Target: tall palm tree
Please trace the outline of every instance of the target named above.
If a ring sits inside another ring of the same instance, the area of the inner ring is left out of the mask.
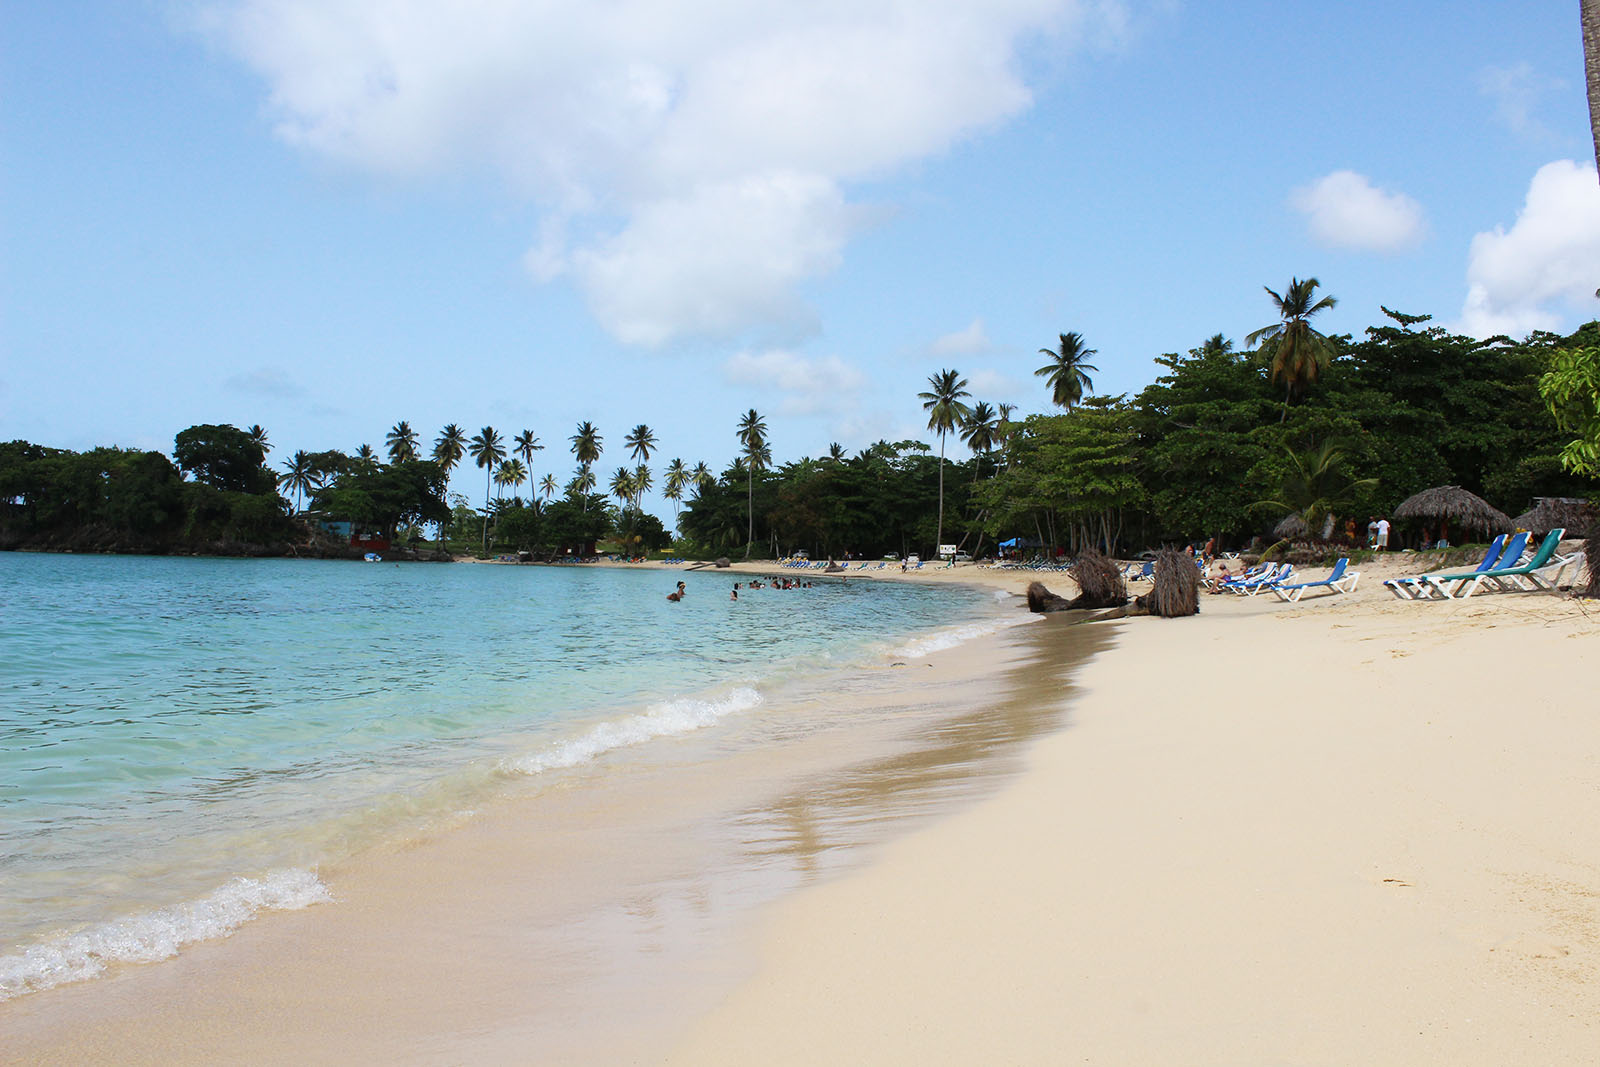
[[[539,439],[531,430],[524,430],[521,434],[515,435],[513,441],[512,452],[521,458],[530,477],[533,458],[533,452],[545,450]]]
[[[539,485],[539,490],[542,494],[547,502],[554,493],[558,487],[556,480],[553,474],[547,473]]]
[[[918,394],[929,414],[928,428],[937,431],[940,443],[939,486],[939,508],[935,547],[942,543],[942,518],[944,499],[943,471],[945,451],[945,437],[970,417],[971,409],[961,400],[971,395],[966,389],[968,383],[955,369],[947,369],[929,377],[930,390]]]
[[[580,464],[573,477],[568,483],[567,490],[571,497],[580,502],[586,512],[588,497],[596,487],[596,479],[591,466],[584,464]]]
[[[666,466],[663,496],[673,503],[675,523],[679,512],[679,504],[688,485],[690,476],[689,470],[681,458],[675,458]]]
[[[639,424],[625,438],[625,444],[629,451],[632,458],[637,462],[648,462],[657,444],[657,440],[652,430],[646,424]]]
[[[1293,279],[1283,295],[1267,288],[1281,319],[1246,336],[1246,344],[1254,346],[1259,340],[1267,343],[1262,347],[1271,351],[1270,381],[1284,383],[1285,400],[1280,422],[1285,420],[1291,397],[1314,382],[1332,359],[1332,346],[1326,337],[1311,327],[1309,320],[1315,313],[1336,306],[1337,300],[1330,295],[1314,302],[1314,291],[1319,285],[1317,278]]]
[[[264,455],[271,452],[271,447],[266,430],[257,423],[248,428],[247,432],[252,441],[260,447]]]
[[[364,443],[356,450],[355,458],[360,466],[364,469],[370,471],[375,469],[378,463],[378,458],[377,454],[370,444]]]
[[[1591,122],[1592,139],[1597,155],[1600,159],[1600,0],[1581,0],[1580,15],[1581,33],[1585,58],[1587,93]]]
[[[386,445],[391,464],[414,461],[417,457],[416,447],[418,443],[418,436],[412,429],[407,421],[402,420],[396,424],[386,437]]]
[[[1045,377],[1051,387],[1053,403],[1068,410],[1076,406],[1094,386],[1086,371],[1098,371],[1097,367],[1087,362],[1088,358],[1096,354],[1096,350],[1087,348],[1083,338],[1077,331],[1059,334],[1059,346],[1057,350],[1042,348],[1038,351],[1053,361],[1035,371],[1036,376]]]
[[[828,460],[834,463],[843,462],[846,457],[846,451],[840,443],[836,442],[831,442],[828,448],[827,455]]]
[[[973,452],[976,458],[986,455],[999,443],[999,428],[1000,422],[997,412],[987,402],[981,401],[974,405],[961,426],[961,438]],[[978,481],[979,465],[975,461],[974,484]]]
[[[480,433],[472,438],[468,444],[468,450],[478,466],[486,470],[486,488],[483,530],[483,540],[484,552],[488,550],[487,528],[489,516],[490,484],[495,466],[505,458],[506,452],[498,433],[490,426],[485,426]]]
[[[745,559],[749,558],[753,536],[753,475],[756,469],[771,459],[766,444],[767,425],[763,419],[753,407],[741,419],[738,427],[737,436],[743,446],[747,476],[747,511],[748,521]]]
[[[451,423],[444,427],[433,448],[432,457],[443,469],[447,477],[464,455],[467,442],[465,434],[457,424]]]
[[[651,470],[646,464],[640,463],[636,467],[633,473],[635,490],[634,505],[636,509],[642,510],[642,495],[653,487],[653,478]]]
[[[495,484],[503,489],[508,486],[513,488],[513,494],[528,479],[528,471],[520,459],[507,459],[497,465],[493,477]]]
[[[705,487],[715,484],[715,478],[705,461],[699,461],[690,472],[690,482],[694,490],[697,499]]]
[[[619,467],[612,476],[608,487],[611,495],[615,496],[624,506],[632,500],[636,492],[636,484],[634,474],[625,467]]]
[[[576,432],[570,439],[573,453],[580,464],[589,465],[597,462],[603,450],[603,439],[590,421],[583,421],[578,424]]]
[[[286,464],[286,473],[278,477],[280,484],[296,493],[296,512],[302,511],[303,494],[310,491],[316,483],[316,472],[313,460],[303,449],[296,452]]]

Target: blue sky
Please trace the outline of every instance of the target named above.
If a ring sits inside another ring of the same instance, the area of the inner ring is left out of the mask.
[[[431,441],[446,422],[540,435],[535,472],[571,473],[567,437],[587,418],[605,435],[601,481],[622,461],[623,434],[646,422],[661,440],[656,469],[675,456],[720,468],[734,455],[736,419],[752,406],[766,416],[777,461],[928,433],[916,393],[944,366],[966,374],[976,398],[1045,409],[1037,350],[1075,329],[1098,351],[1097,392],[1135,392],[1154,377],[1152,358],[1221,332],[1237,341],[1273,317],[1263,288],[1312,274],[1340,301],[1319,323],[1326,332],[1358,332],[1380,320],[1379,303],[1479,334],[1572,328],[1595,315],[1600,269],[1600,185],[1594,178],[1576,4],[1227,4],[1046,0],[614,3],[250,0],[62,3],[5,5],[0,43],[0,436],[71,448],[109,444],[170,450],[173,433],[199,421],[267,426],[278,466],[295,449],[376,447],[399,418]],[[466,468],[452,487],[480,500],[481,472]]]

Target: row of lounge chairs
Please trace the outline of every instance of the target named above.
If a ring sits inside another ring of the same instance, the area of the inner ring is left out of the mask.
[[[1384,586],[1399,599],[1414,600],[1466,599],[1479,592],[1514,591],[1556,591],[1564,572],[1579,558],[1579,554],[1557,555],[1556,550],[1565,533],[1563,527],[1551,530],[1535,551],[1528,552],[1529,535],[1525,531],[1509,538],[1502,534],[1491,543],[1482,561],[1473,570],[1436,573],[1386,580]]]

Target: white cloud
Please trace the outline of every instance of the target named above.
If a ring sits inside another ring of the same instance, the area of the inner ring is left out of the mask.
[[[1382,252],[1396,252],[1415,245],[1424,235],[1423,211],[1416,201],[1402,193],[1385,191],[1374,186],[1366,176],[1341,169],[1293,192],[1290,199],[1291,206],[1305,215],[1313,238],[1324,246]]]
[[[1523,208],[1509,231],[1500,227],[1476,235],[1471,243],[1467,271],[1468,291],[1459,328],[1473,336],[1486,337],[1501,333],[1519,337],[1534,329],[1560,330],[1562,323],[1561,304],[1586,316],[1595,313],[1595,288],[1600,285],[1600,186],[1594,166],[1563,159],[1541,167],[1532,180]]]
[[[1553,133],[1533,114],[1545,92],[1562,88],[1564,84],[1559,80],[1542,77],[1525,61],[1505,67],[1489,67],[1480,72],[1478,79],[1480,91],[1494,102],[1497,119],[1514,133],[1536,140],[1553,140]]]
[[[882,176],[1016,115],[1032,102],[1017,60],[1019,48],[1118,38],[1129,22],[1119,0],[954,0],[916,5],[894,0],[742,0],[621,0],[583,4],[509,0],[208,0],[205,29],[264,79],[277,135],[308,152],[375,174],[418,177],[488,170],[552,216],[526,260],[533,278],[545,281],[571,270],[603,326],[623,339],[654,344],[685,334],[727,334],[755,324],[802,319],[794,287],[834,269],[855,222],[843,189],[851,181]]]
[[[978,368],[969,377],[969,388],[975,398],[993,401],[1008,401],[1024,393],[1024,384],[1014,377],[1003,372],[988,368]]]
[[[731,384],[756,387],[768,393],[775,391],[782,394],[778,413],[784,415],[805,415],[846,410],[855,406],[867,384],[867,378],[860,370],[833,356],[812,359],[788,351],[774,350],[761,353],[738,353],[725,362],[723,369],[725,379]]]
[[[983,321],[980,317],[974,319],[966,328],[938,337],[929,348],[933,355],[970,355],[988,351],[992,346],[986,334]]]
[[[247,372],[230,376],[223,382],[226,387],[247,394],[275,399],[292,400],[301,399],[307,395],[307,390],[290,376],[287,371],[279,367],[262,367]]]

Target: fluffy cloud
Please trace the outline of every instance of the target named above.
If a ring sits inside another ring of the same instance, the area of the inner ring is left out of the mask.
[[[969,377],[969,388],[975,398],[1010,402],[1024,393],[1026,386],[1016,378],[1006,373],[989,368],[978,368]]]
[[[762,353],[738,353],[724,363],[724,378],[731,384],[756,387],[766,392],[777,391],[783,395],[777,413],[785,415],[806,415],[840,411],[855,406],[868,380],[862,372],[834,356],[812,359],[787,351],[775,350]]]
[[[572,273],[602,325],[624,340],[656,344],[684,334],[728,335],[754,324],[805,318],[793,295],[797,285],[833,270],[856,221],[843,192],[849,181],[882,176],[1021,112],[1032,99],[1018,69],[1018,48],[1047,37],[1054,46],[1121,33],[1125,17],[1119,0],[963,0],[914,5],[895,0],[744,0],[624,0],[584,4],[523,0],[217,0],[205,9],[207,32],[266,80],[276,133],[289,144],[360,170],[403,178],[489,170],[540,205],[547,217],[526,263],[538,281]]]
[[[1489,67],[1480,72],[1478,79],[1480,91],[1495,104],[1496,118],[1512,132],[1536,140],[1547,141],[1552,139],[1552,133],[1535,114],[1544,93],[1565,87],[1561,81],[1540,76],[1527,61],[1505,67]]]
[[[256,396],[274,399],[297,400],[307,396],[307,390],[290,376],[282,367],[267,366],[244,373],[232,375],[225,379],[224,384],[229,389]]]
[[[937,338],[929,348],[933,355],[971,355],[985,352],[990,349],[991,344],[986,334],[982,317],[974,319],[966,328]]]
[[[1592,315],[1596,288],[1600,283],[1600,187],[1594,167],[1563,159],[1543,166],[1533,177],[1522,211],[1509,231],[1499,227],[1476,235],[1471,243],[1467,273],[1468,291],[1459,328],[1476,337],[1503,334],[1521,336],[1534,329],[1560,330],[1562,323],[1561,305]]]
[[[1422,208],[1416,201],[1402,193],[1385,191],[1373,186],[1367,176],[1341,169],[1292,192],[1290,204],[1306,216],[1313,238],[1325,246],[1383,252],[1394,252],[1416,245],[1424,231]]]

